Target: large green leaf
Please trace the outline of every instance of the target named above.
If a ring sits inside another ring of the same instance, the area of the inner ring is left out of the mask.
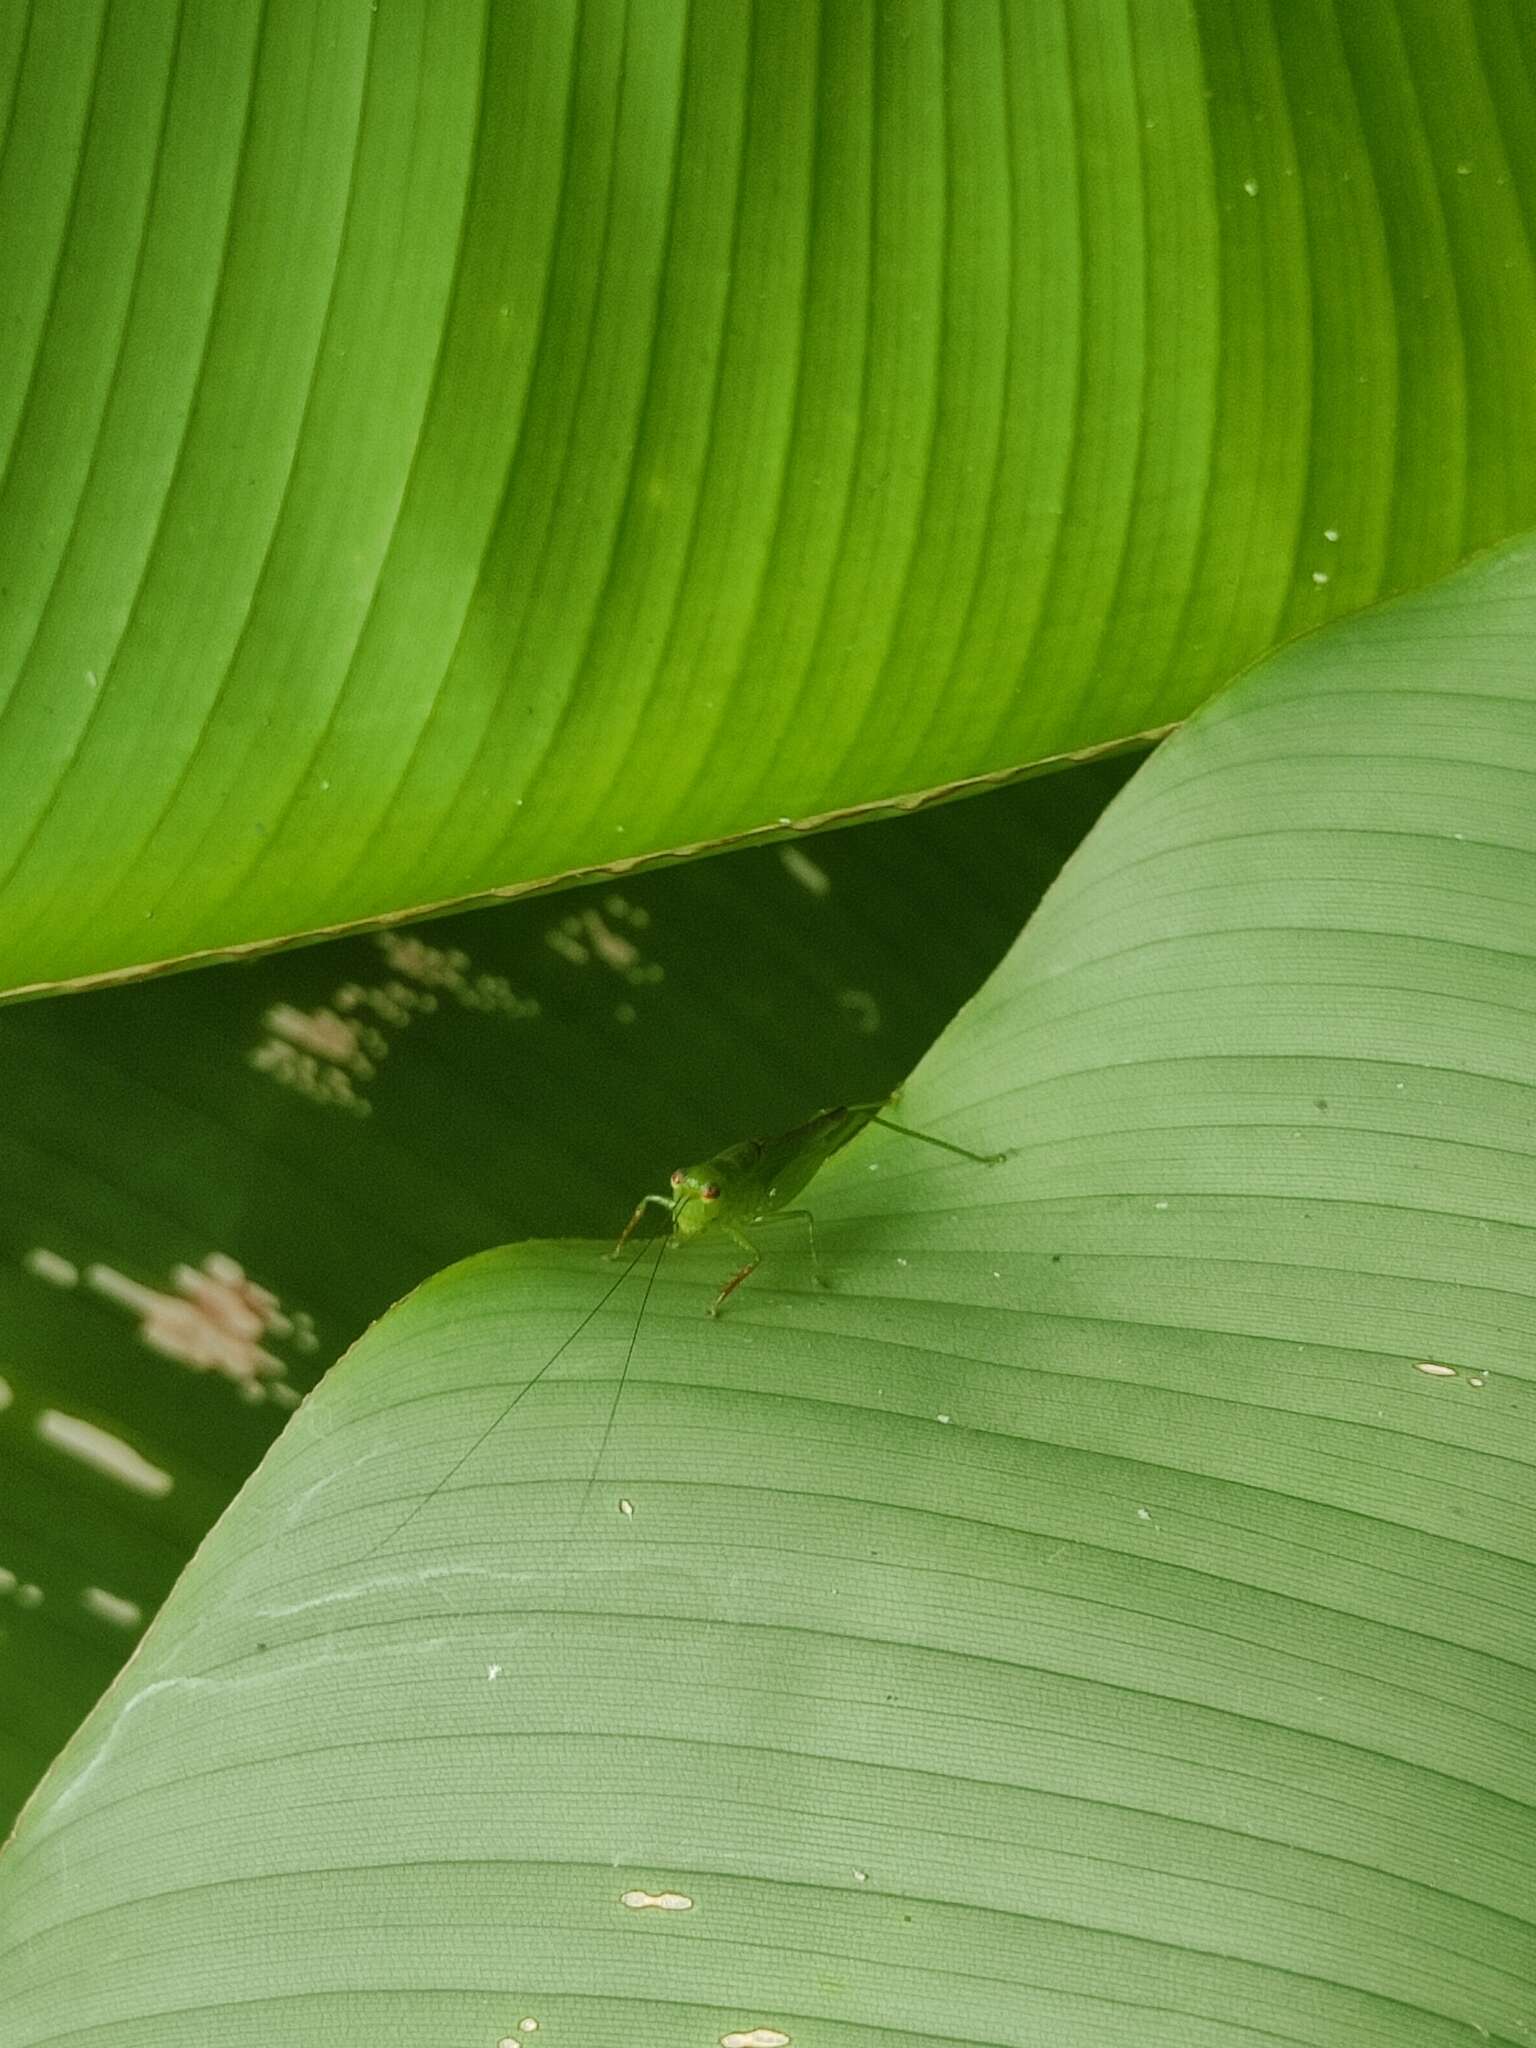
[[[1039,760],[1166,724],[1281,637],[1428,576],[1536,519],[1536,13],[1498,0],[1241,0],[970,0],[807,0],[599,1],[213,0],[0,0],[0,988],[95,976],[616,865]]]
[[[1108,764],[791,848],[752,850],[671,872],[416,929],[0,1013],[0,1154],[0,1738],[0,1832],[109,1679],[203,1534],[272,1439],[290,1400],[397,1298],[439,1266],[512,1236],[617,1232],[635,1196],[675,1163],[745,1129],[784,1127],[821,1104],[883,1093],[910,1067],[995,963],[1129,765]]]
[[[543,2041],[609,2048],[743,2041],[854,2048],[911,2041],[1165,2048],[1446,2048],[1527,2040],[1536,1960],[1531,1795],[1536,1014],[1536,549],[1527,547],[1276,658],[1161,751],[1104,817],[1014,951],[914,1077],[905,1114],[958,1140],[1015,1147],[1006,1165],[974,1168],[872,1130],[817,1183],[830,1292],[814,1293],[793,1235],[717,1324],[699,1314],[726,1265],[703,1249],[617,1275],[592,1245],[524,1244],[441,1274],[375,1328],[305,1406],[203,1550],[118,1684],[47,1779],[0,1864],[0,2032],[9,2047]]]

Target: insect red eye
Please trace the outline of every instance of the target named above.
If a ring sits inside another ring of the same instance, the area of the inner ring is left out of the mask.
[[[678,1169],[673,1171],[670,1177],[671,1185],[676,1188],[682,1184],[684,1177],[683,1170]]]
[[[710,1184],[701,1190],[702,1200],[713,1201],[719,1198],[721,1191],[718,1185]]]

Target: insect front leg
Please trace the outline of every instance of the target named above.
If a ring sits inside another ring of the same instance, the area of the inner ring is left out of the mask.
[[[739,1269],[724,1285],[707,1311],[712,1318],[718,1316],[723,1304],[730,1294],[750,1276],[761,1262],[761,1254],[751,1241],[734,1228],[730,1233],[734,1239],[749,1255],[748,1263]]]
[[[672,1198],[657,1194],[648,1194],[641,1199],[608,1257],[617,1258],[644,1215],[647,1206],[654,1205],[666,1209],[670,1216],[674,1211]]]

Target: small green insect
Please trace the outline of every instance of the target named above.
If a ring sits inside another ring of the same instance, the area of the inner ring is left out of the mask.
[[[671,1218],[671,1245],[687,1242],[713,1230],[723,1232],[748,1254],[748,1260],[722,1287],[707,1313],[718,1316],[724,1302],[757,1268],[763,1256],[746,1231],[770,1218],[800,1218],[807,1223],[814,1271],[817,1265],[814,1223],[810,1210],[785,1206],[803,1191],[823,1165],[871,1122],[981,1164],[999,1164],[1007,1153],[983,1154],[895,1123],[882,1114],[894,1098],[829,1108],[779,1136],[741,1141],[691,1167],[676,1169],[670,1176],[673,1193],[642,1196],[610,1256],[617,1258],[649,1207],[663,1208]]]

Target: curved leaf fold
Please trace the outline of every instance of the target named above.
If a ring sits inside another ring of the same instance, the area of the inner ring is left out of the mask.
[[[1530,1038],[1536,877],[1536,552],[1527,545],[1274,658],[1162,750],[1109,810],[1008,959],[912,1078],[904,1114],[955,1139],[1014,1147],[1005,1166],[975,1169],[871,1129],[815,1186],[830,1292],[813,1292],[797,1244],[782,1244],[717,1325],[700,1314],[719,1275],[705,1250],[616,1270],[590,1244],[525,1244],[450,1268],[381,1322],[309,1401],[201,1552],[135,1659],[44,1784],[0,1865],[0,2017],[8,2043],[322,2043],[364,2021],[376,2036],[570,2042],[1029,2043],[1426,2048],[1524,2040],[1531,1993],[1532,1240],[1536,1214]]]

